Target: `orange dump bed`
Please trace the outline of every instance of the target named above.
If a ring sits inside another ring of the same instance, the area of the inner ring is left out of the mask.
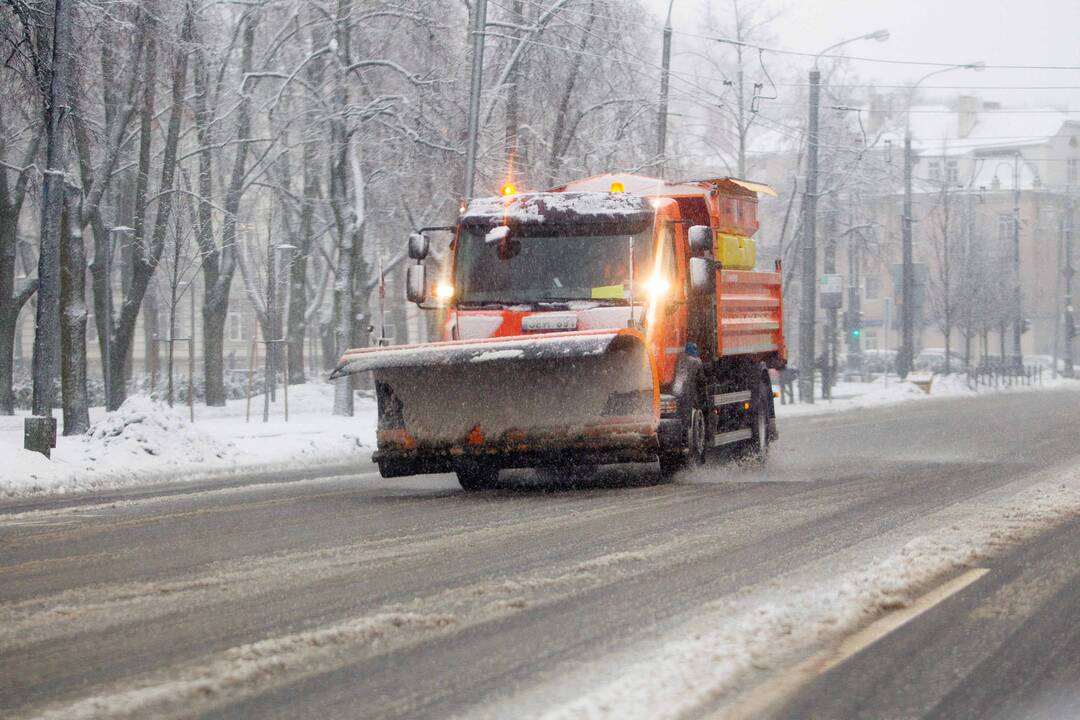
[[[777,354],[782,363],[786,360],[786,349],[784,345],[781,286],[781,274],[778,268],[776,272],[721,270],[717,290],[717,356]]]

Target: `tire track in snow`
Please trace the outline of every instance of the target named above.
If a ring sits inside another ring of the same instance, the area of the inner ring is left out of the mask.
[[[594,557],[548,573],[529,572],[497,580],[461,585],[430,596],[382,607],[366,615],[291,634],[263,639],[97,688],[93,695],[17,713],[12,717],[35,717],[53,720],[84,720],[92,718],[191,716],[320,673],[509,616],[530,608],[584,592],[647,568],[650,560],[679,550],[678,540],[639,551],[619,551]]]
[[[645,500],[635,503],[615,504],[548,517],[491,522],[469,529],[450,527],[433,534],[402,535],[326,548],[262,556],[248,556],[209,565],[200,572],[157,580],[101,584],[65,590],[59,593],[0,605],[0,648],[9,650],[74,635],[91,628],[95,631],[152,620],[199,605],[220,604],[256,594],[312,585],[443,552],[452,546],[489,541],[505,541],[512,535],[527,535],[539,527],[547,530],[638,511],[644,503],[659,508],[676,501],[673,497],[667,501]]]

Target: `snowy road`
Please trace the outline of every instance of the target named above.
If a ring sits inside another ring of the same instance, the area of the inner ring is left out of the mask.
[[[643,486],[640,473],[606,472],[612,486],[546,493],[527,487],[466,496],[449,476],[382,481],[370,467],[318,479],[285,473],[221,485],[157,487],[149,493],[0,505],[0,717],[507,717],[673,717],[724,713],[850,631],[974,566],[995,570],[987,552],[1006,553],[1080,512],[1080,392],[1044,392],[923,403],[784,421],[781,441],[766,467],[714,468],[664,486]]]

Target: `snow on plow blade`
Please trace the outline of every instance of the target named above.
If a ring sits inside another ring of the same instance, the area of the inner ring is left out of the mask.
[[[641,334],[631,329],[544,334],[347,351],[331,378],[373,370],[379,402],[378,451],[375,456],[385,477],[452,470],[464,462],[484,461],[504,467],[523,467],[568,462],[615,462],[646,461],[656,458],[659,393],[655,369]]]

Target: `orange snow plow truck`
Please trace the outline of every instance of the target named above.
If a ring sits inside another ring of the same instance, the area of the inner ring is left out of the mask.
[[[516,194],[470,201],[453,227],[423,229],[409,237],[408,300],[445,313],[444,342],[347,350],[330,378],[372,370],[378,405],[376,461],[384,477],[454,471],[465,490],[489,488],[502,468],[588,468],[607,463],[659,463],[661,476],[705,462],[713,448],[734,445],[741,453],[763,456],[777,435],[769,370],[785,367],[780,268],[755,270],[758,193],[774,194],[767,186],[730,178],[673,183],[634,175],[606,175],[573,182],[552,191]],[[432,231],[453,231],[450,266],[433,279],[425,266]]]

